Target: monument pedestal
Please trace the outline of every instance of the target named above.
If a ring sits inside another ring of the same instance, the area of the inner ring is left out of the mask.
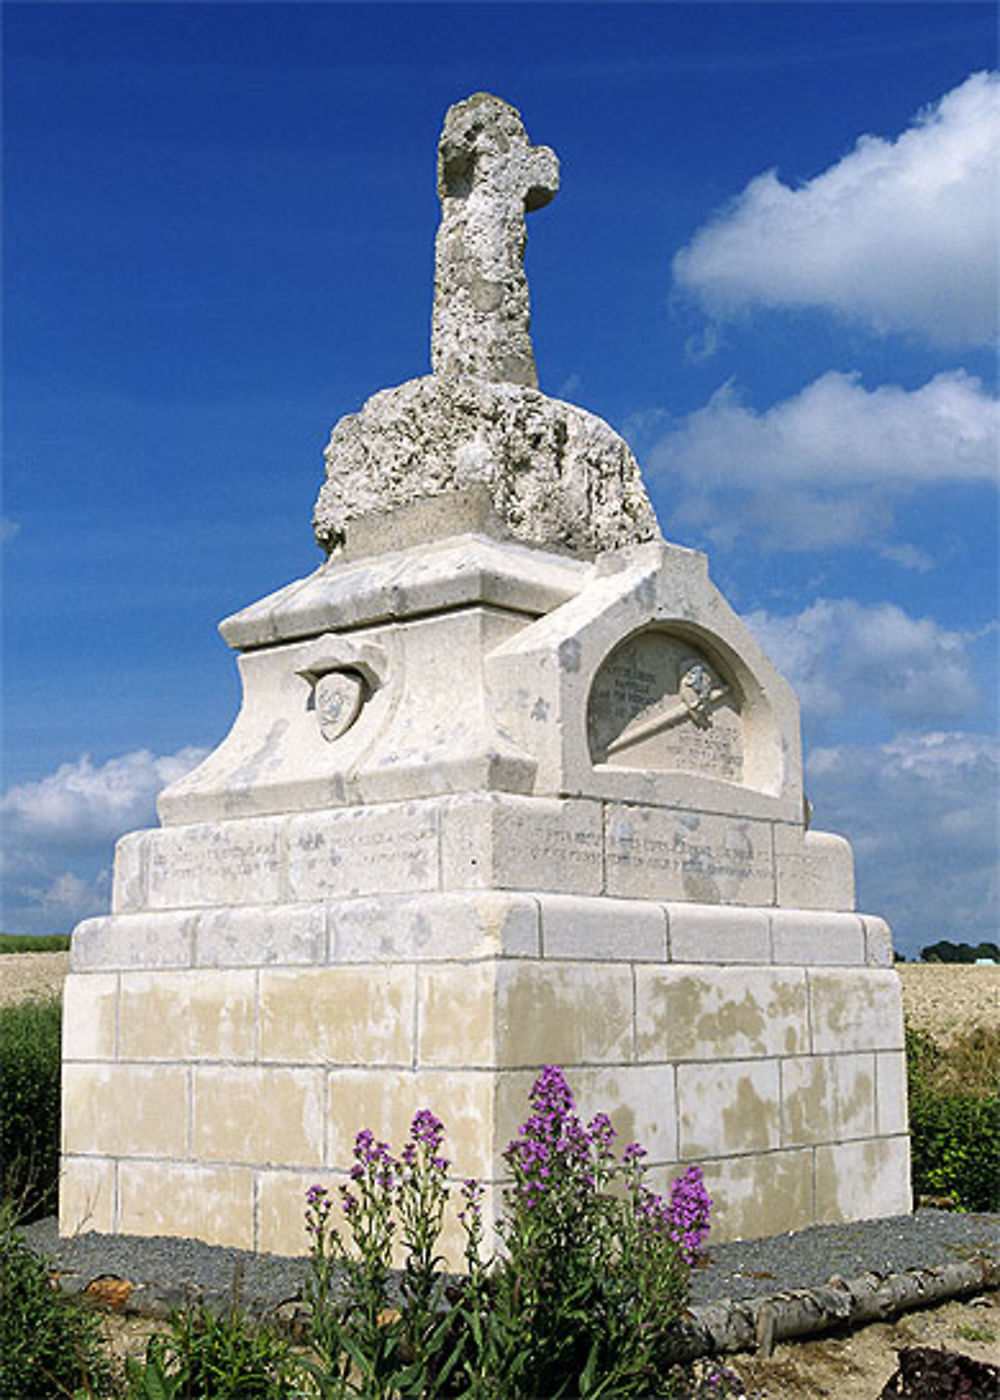
[[[446,1123],[454,1179],[481,1178],[493,1211],[502,1185],[504,1148],[525,1116],[532,1079],[548,1063],[564,1069],[584,1115],[608,1111],[622,1140],[643,1142],[658,1185],[698,1162],[715,1200],[714,1239],[783,1232],[810,1224],[902,1212],[910,1208],[901,999],[886,925],[856,914],[849,844],[807,829],[796,697],[709,580],[705,556],[661,541],[635,457],[605,422],[537,391],[523,263],[526,213],[546,205],[559,187],[556,155],[530,143],[516,111],[482,93],[449,110],[439,148],[440,226],[430,375],[382,392],[334,428],[313,525],[329,562],[221,626],[240,657],[244,702],[231,734],[202,765],[160,796],[161,828],[124,837],[116,853],[112,915],[77,928],[65,996],[64,1136],[60,1229],[177,1235],[278,1253],[303,1253],[306,1188],[345,1176],[360,1128],[401,1147],[414,1112],[429,1107]],[[462,1261],[453,1219],[445,1249],[453,1267]]]
[[[231,734],[205,763],[161,796],[161,828],[124,837],[116,856],[113,914],[76,930],[66,994],[61,1229],[187,1236],[276,1253],[304,1252],[303,1204],[308,1185],[344,1179],[359,1128],[401,1147],[414,1112],[428,1106],[445,1122],[454,1181],[476,1175],[499,1193],[503,1149],[527,1113],[527,1090],[544,1064],[562,1066],[585,1116],[605,1109],[624,1141],[642,1141],[659,1185],[697,1162],[715,1200],[716,1241],[909,1210],[902,1005],[886,924],[854,913],[851,853],[843,839],[805,829],[796,699],[710,582],[703,555],[656,542],[583,561],[506,539],[473,492],[435,510],[395,513],[376,532],[387,552],[337,560],[222,625],[241,655],[245,704]],[[429,540],[445,513],[476,528]],[[451,1263],[462,1255],[452,1221]]]

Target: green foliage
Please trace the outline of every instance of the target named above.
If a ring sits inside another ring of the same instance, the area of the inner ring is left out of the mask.
[[[906,1036],[913,1195],[950,1197],[961,1209],[973,1211],[1000,1211],[1000,1030],[974,1026],[945,1047],[928,1034],[908,1026]]]
[[[217,1316],[200,1307],[173,1315],[169,1333],[154,1335],[148,1343],[144,1361],[127,1360],[125,1400],[281,1400],[302,1392],[297,1382],[298,1368],[286,1343],[264,1326],[252,1324],[236,1306]]]
[[[20,935],[0,934],[0,954],[32,953],[66,951],[70,948],[71,936],[67,934],[39,935]]]
[[[0,1205],[0,1400],[53,1400],[57,1397],[84,1395],[92,1398],[112,1394],[112,1370],[105,1356],[98,1318],[80,1303],[63,1295],[51,1284],[47,1264],[28,1247],[14,1225],[12,1208]]]
[[[971,964],[980,959],[988,959],[1000,964],[1000,944],[984,941],[977,945],[971,945],[967,943],[956,943],[949,940],[941,940],[933,944],[926,946],[921,950],[920,957],[922,961],[929,962],[958,963]]]
[[[60,1132],[61,1039],[61,1004],[57,996],[0,1008],[0,1199],[16,1203],[23,1220],[38,1218],[54,1208],[58,1187]]]
[[[707,1230],[708,1200],[697,1168],[684,1174],[665,1201],[642,1185],[641,1147],[629,1143],[619,1161],[612,1154],[612,1123],[601,1113],[584,1127],[560,1070],[549,1066],[532,1088],[533,1113],[505,1154],[513,1183],[504,1198],[502,1259],[483,1260],[482,1187],[470,1179],[461,1189],[467,1278],[446,1279],[436,1252],[446,1197],[448,1161],[440,1155],[444,1128],[428,1109],[418,1112],[399,1160],[366,1129],[357,1135],[350,1185],[340,1189],[346,1242],[332,1225],[333,1201],[320,1185],[307,1192],[307,1228],[313,1237],[311,1282],[306,1295],[312,1309],[314,1358],[304,1363],[322,1400],[353,1396],[374,1400],[460,1396],[467,1400],[518,1400],[621,1397],[724,1397],[736,1379],[717,1366],[695,1367],[677,1365],[677,1325],[687,1298],[687,1274]],[[405,1261],[398,1290],[389,1289],[389,1263],[397,1232]]]

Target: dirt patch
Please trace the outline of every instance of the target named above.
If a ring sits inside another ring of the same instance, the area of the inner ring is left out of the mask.
[[[54,994],[61,995],[63,983],[69,969],[69,952],[56,952],[40,953],[11,953],[0,956],[0,1006],[13,1005],[24,1000],[47,997]]]
[[[913,1024],[945,1043],[958,1032],[976,1024],[1000,1029],[1000,965],[934,964],[896,964],[902,983],[904,1013]]]
[[[897,1350],[909,1346],[931,1346],[954,1351],[994,1365],[1000,1352],[1000,1295],[992,1293],[970,1301],[951,1301],[932,1309],[904,1314],[895,1322],[878,1323],[847,1332],[814,1339],[778,1344],[769,1359],[741,1354],[723,1360],[740,1377],[749,1400],[874,1400],[897,1367]]]

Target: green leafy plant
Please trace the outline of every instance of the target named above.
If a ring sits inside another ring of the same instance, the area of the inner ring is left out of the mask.
[[[983,1027],[969,1028],[945,1047],[925,1032],[907,1026],[906,1035],[912,1182],[915,1197],[948,1197],[961,1209],[972,1211],[1000,1211],[1000,1031]]]
[[[76,1300],[66,1297],[51,1283],[47,1263],[29,1248],[15,1225],[11,1206],[0,1205],[0,1400],[51,1400],[55,1397],[78,1396],[98,1397],[113,1394],[113,1373],[104,1351],[99,1318]]]
[[[0,1008],[0,1198],[13,1203],[25,1222],[45,1214],[54,1207],[58,1188],[60,1134],[61,1035],[61,1002],[56,996]]]
[[[470,1400],[531,1400],[535,1397],[725,1396],[735,1380],[721,1368],[677,1365],[677,1325],[687,1297],[687,1277],[707,1234],[710,1203],[697,1167],[683,1174],[665,1200],[644,1186],[641,1146],[630,1143],[616,1159],[613,1127],[605,1114],[582,1124],[562,1072],[551,1065],[538,1077],[531,1094],[533,1112],[505,1153],[512,1182],[504,1196],[501,1257],[485,1259],[481,1185],[469,1179],[461,1189],[467,1276],[448,1279],[437,1251],[447,1193],[442,1123],[426,1109],[417,1114],[399,1161],[367,1129],[357,1136],[350,1184],[340,1189],[345,1240],[334,1226],[334,1202],[324,1187],[314,1185],[307,1195],[307,1226],[313,1239],[308,1300],[312,1306],[314,1359],[305,1364],[323,1397],[463,1396]],[[405,1260],[397,1288],[390,1287],[390,1260],[397,1235]]]
[[[199,1305],[172,1316],[169,1333],[151,1336],[143,1361],[126,1360],[125,1400],[282,1400],[300,1392],[297,1366],[287,1344],[265,1326],[253,1323],[235,1305],[217,1316]]]

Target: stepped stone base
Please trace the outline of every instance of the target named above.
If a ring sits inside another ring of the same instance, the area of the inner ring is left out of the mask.
[[[65,996],[65,1130],[60,1230],[196,1236],[209,1242],[284,1254],[305,1253],[304,1194],[311,1183],[344,1181],[356,1132],[366,1126],[399,1149],[415,1111],[430,1106],[445,1120],[454,1181],[475,1175],[490,1184],[492,1210],[503,1172],[502,1151],[527,1114],[527,1095],[537,1069],[550,1062],[564,1068],[584,1116],[608,1110],[623,1143],[638,1138],[649,1150],[652,1184],[662,1187],[691,1161],[701,1165],[716,1203],[713,1237],[717,1242],[910,1209],[901,997],[886,926],[880,919],[845,913],[527,892],[470,892],[346,898],[335,901],[118,914],[79,926]],[[461,1262],[461,1234],[452,1218],[445,1241],[452,1266]]]

